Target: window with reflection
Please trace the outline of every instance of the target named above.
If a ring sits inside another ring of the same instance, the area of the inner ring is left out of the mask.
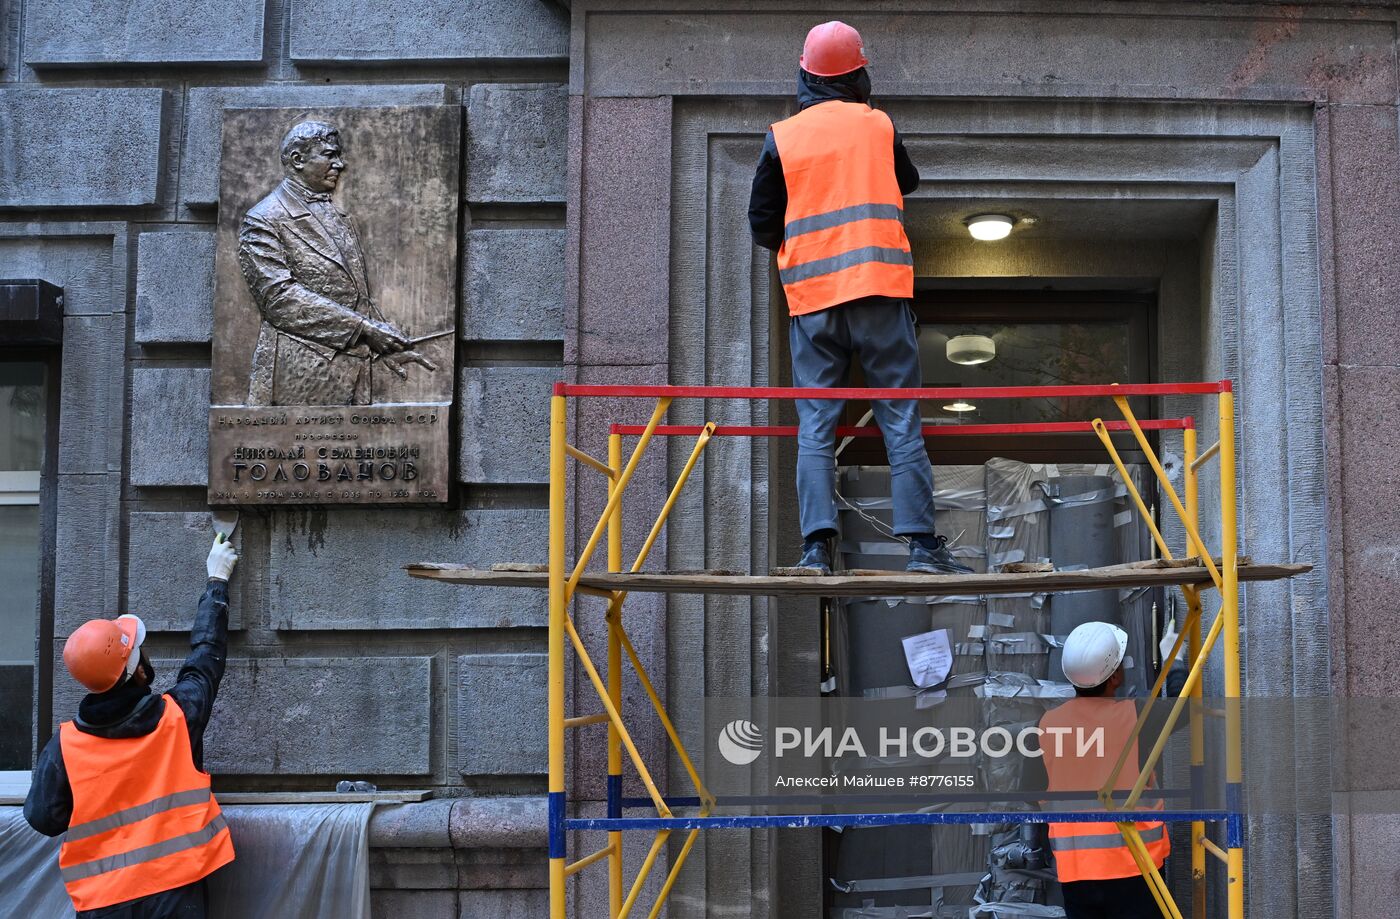
[[[28,770],[31,765],[37,649],[39,626],[42,529],[41,488],[48,434],[48,364],[41,361],[0,359],[0,586],[0,722],[0,770]]]

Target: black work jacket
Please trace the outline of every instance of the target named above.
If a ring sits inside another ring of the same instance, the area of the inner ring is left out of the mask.
[[[189,732],[195,767],[203,769],[203,738],[226,666],[228,619],[228,584],[211,578],[201,596],[190,639],[191,648],[174,685],[167,692],[183,711]],[[73,722],[78,730],[91,735],[112,739],[144,736],[156,729],[164,710],[160,695],[152,693],[150,687],[125,683],[109,691],[84,696]],[[58,836],[68,829],[73,807],[72,792],[63,759],[59,733],[55,733],[41,753],[32,772],[31,786],[23,811],[32,828],[47,836]],[[181,888],[126,903],[78,914],[81,919],[162,919],[172,917],[196,919],[204,914],[191,912],[192,891]]]
[[[767,134],[752,185],[748,214],[753,238],[757,245],[775,251],[779,249],[784,237],[787,197],[786,182],[772,129]],[[805,71],[799,71],[798,98],[801,109],[831,101],[869,103],[869,82],[862,68],[858,77],[845,82],[826,82],[812,79]],[[910,159],[897,129],[894,134],[894,165],[897,183],[902,194],[907,195],[917,189],[920,180],[918,171]],[[841,178],[835,175],[833,181]]]

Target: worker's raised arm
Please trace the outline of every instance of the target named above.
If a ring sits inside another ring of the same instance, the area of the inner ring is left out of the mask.
[[[894,137],[894,164],[896,179],[901,195],[907,196],[917,189],[920,183],[920,175],[918,169],[913,163],[904,145],[901,135],[896,129]]]
[[[773,133],[769,131],[766,137],[752,185],[748,214],[753,238],[757,245],[775,251],[780,248],[783,241],[787,203],[787,188]]]
[[[239,558],[222,534],[216,540],[207,560],[208,579],[200,600],[190,639],[191,649],[169,694],[180,706],[185,715],[196,766],[202,769],[202,740],[226,666],[228,627],[228,581]]]

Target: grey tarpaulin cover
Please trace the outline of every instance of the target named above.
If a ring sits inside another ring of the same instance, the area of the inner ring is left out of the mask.
[[[368,820],[373,807],[372,803],[293,805],[244,805],[224,807],[238,854],[235,862],[210,877],[210,919],[370,919],[368,871]],[[47,838],[30,829],[19,807],[0,807],[0,916],[62,919],[75,915],[58,875],[57,854],[61,838]]]
[[[59,877],[57,861],[61,838],[48,838],[34,831],[24,818],[22,807],[0,807],[0,916],[66,919],[75,915],[73,908]]]

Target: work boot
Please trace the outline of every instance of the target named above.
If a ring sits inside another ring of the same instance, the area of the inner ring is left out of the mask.
[[[829,538],[804,539],[802,556],[796,567],[816,571],[824,575],[832,574],[832,558]]]
[[[929,534],[920,534],[911,537],[909,561],[906,567],[906,572],[933,574],[974,574],[972,569],[956,560],[948,549],[946,537]]]

